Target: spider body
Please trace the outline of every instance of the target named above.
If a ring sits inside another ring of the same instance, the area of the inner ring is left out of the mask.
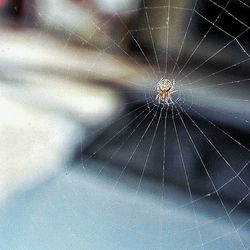
[[[168,105],[173,104],[173,102],[171,96],[172,92],[173,93],[177,91],[174,91],[174,81],[171,81],[167,79],[162,78],[157,84],[157,89],[156,87],[157,94],[155,100],[156,98],[156,102],[157,100],[159,104],[163,103]]]

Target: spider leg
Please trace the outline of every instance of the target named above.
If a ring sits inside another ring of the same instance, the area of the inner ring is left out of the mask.
[[[157,103],[160,104],[160,99],[159,94],[157,94],[155,100],[159,102]]]
[[[158,104],[161,104],[161,100],[159,96],[158,99]]]
[[[174,103],[171,97],[169,99],[171,104],[175,104]]]

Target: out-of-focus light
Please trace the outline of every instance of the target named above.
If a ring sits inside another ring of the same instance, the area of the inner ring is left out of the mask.
[[[6,6],[7,2],[7,0],[0,0],[0,8],[2,8]]]

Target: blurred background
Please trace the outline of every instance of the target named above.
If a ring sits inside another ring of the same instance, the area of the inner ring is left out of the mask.
[[[0,0],[0,174],[0,249],[248,249],[250,245],[250,199],[249,195],[250,175],[250,130],[249,39],[250,35],[249,2],[245,0],[174,0],[5,0]],[[176,105],[167,108],[155,103],[155,84],[163,77],[175,80],[177,93],[173,98]]]

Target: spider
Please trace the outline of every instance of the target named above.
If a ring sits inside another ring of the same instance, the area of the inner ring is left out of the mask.
[[[172,94],[177,91],[175,90],[174,89],[174,79],[173,81],[166,79],[162,78],[157,84],[157,89],[156,87],[157,93],[155,100],[158,101],[159,105],[162,102],[168,105],[173,104],[174,104],[171,97],[171,93]]]

